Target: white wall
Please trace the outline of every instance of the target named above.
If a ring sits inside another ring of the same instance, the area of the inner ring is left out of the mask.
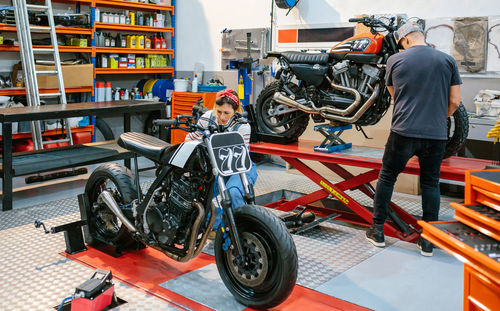
[[[221,31],[225,28],[233,29],[248,28],[270,27],[271,0],[176,0],[176,71],[193,71],[195,62],[203,63],[206,71],[220,71],[220,63]],[[355,1],[337,0],[301,0],[296,8],[291,11],[289,15],[285,16],[286,10],[278,9],[276,19],[277,26],[290,25],[312,25],[345,22],[351,17],[360,14],[405,13],[410,17],[415,16],[423,18],[466,16],[483,16],[500,15],[500,0],[417,0],[413,1],[395,0],[359,0]]]

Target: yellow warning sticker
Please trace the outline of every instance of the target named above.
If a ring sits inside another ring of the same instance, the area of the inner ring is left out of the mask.
[[[347,205],[349,202],[349,200],[348,200],[339,193],[326,183],[324,181],[320,181],[320,185],[330,192],[331,193],[341,201],[345,204]]]

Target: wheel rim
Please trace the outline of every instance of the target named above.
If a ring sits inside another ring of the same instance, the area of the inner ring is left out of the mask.
[[[117,236],[122,226],[122,222],[116,216],[104,203],[97,203],[97,199],[102,192],[106,190],[112,193],[114,198],[120,206],[123,200],[119,194],[119,189],[110,178],[103,178],[96,183],[92,198],[90,198],[92,203],[92,210],[94,215],[93,220],[95,229],[101,237],[112,239]]]
[[[244,232],[241,236],[242,247],[244,255],[246,259],[244,263],[238,264],[236,256],[234,256],[234,252],[226,251],[226,259],[232,274],[242,285],[247,286],[254,287],[262,284],[266,278],[269,266],[267,253],[264,246],[255,235],[247,232]]]
[[[272,247],[270,243],[271,237],[262,226],[254,222],[248,221],[246,219],[239,222],[238,230],[241,237],[244,254],[250,250],[252,250],[252,246],[248,247],[248,241],[251,243],[257,241],[259,243],[254,243],[260,251],[261,255],[252,258],[254,264],[256,258],[262,266],[261,270],[256,277],[248,279],[244,270],[241,274],[238,269],[244,265],[238,265],[234,263],[234,258],[233,254],[234,250],[227,250],[223,256],[223,263],[226,268],[227,275],[233,287],[238,293],[238,295],[247,299],[258,299],[268,295],[269,291],[275,290],[278,279],[282,272],[282,268],[277,264],[279,255],[276,247]],[[259,259],[263,259],[261,263]]]
[[[288,130],[293,124],[294,119],[292,117],[296,114],[292,112],[283,115],[275,116],[274,113],[280,104],[279,104],[270,97],[268,97],[263,104],[261,112],[262,118],[265,125],[268,129],[275,133],[282,133]]]

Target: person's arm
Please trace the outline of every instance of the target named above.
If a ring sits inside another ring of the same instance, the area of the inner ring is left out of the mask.
[[[245,142],[245,146],[246,145],[248,149],[249,147],[251,132],[251,128],[249,124],[244,124],[240,126],[237,131],[243,136]]]
[[[200,126],[204,128],[206,128],[208,127],[211,114],[211,111],[207,111],[200,117],[197,123]],[[188,141],[201,139],[203,138],[203,134],[202,133],[197,131],[197,132],[188,133],[185,138],[185,142],[189,142]]]
[[[459,84],[450,86],[450,90],[448,108],[448,117],[450,117],[458,108],[461,102],[460,93],[460,85]]]
[[[390,94],[393,99],[394,99],[394,87],[392,86],[386,86],[386,87]]]

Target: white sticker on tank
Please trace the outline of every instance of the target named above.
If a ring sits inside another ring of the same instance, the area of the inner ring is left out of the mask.
[[[179,167],[183,168],[192,153],[198,144],[202,143],[201,142],[200,140],[193,140],[191,141],[185,142],[181,144],[174,154],[170,160],[169,164]]]

